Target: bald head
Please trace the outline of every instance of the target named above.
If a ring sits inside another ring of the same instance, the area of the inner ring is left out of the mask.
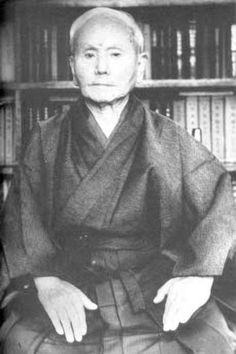
[[[144,42],[142,33],[140,29],[131,15],[125,12],[103,7],[98,7],[100,8],[95,8],[86,12],[75,20],[72,25],[70,31],[70,43],[71,53],[74,54],[76,50],[78,43],[78,38],[85,28],[97,23],[103,25],[110,24],[119,25],[123,27],[127,32],[129,34],[130,40],[134,45],[138,52],[142,52]]]

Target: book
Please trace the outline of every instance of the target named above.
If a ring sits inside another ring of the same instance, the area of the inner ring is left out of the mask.
[[[233,196],[236,204],[236,180],[232,180],[232,188]]]
[[[215,64],[213,76],[215,78],[219,78],[222,76],[221,73],[221,65],[220,40],[220,27],[218,26],[217,25],[214,29],[214,54],[213,52],[215,59]]]
[[[201,129],[202,135],[202,141],[201,139],[202,144],[206,146],[210,151],[211,149],[211,118],[210,120],[211,114],[211,106],[210,97],[208,96],[199,96],[198,101],[199,109],[198,107],[199,115],[199,125]]]
[[[143,23],[142,29],[144,40],[144,52],[146,52],[148,56],[148,61],[147,61],[144,75],[144,79],[151,79],[152,77],[152,61],[151,38],[151,27],[149,23]]]
[[[4,106],[5,122],[5,163],[8,164],[12,164],[14,161],[14,150],[13,131],[14,127],[13,111],[13,106],[12,104],[8,104]]]
[[[193,135],[193,131],[197,128],[199,128],[198,113],[198,97],[196,96],[187,96],[186,99],[186,127],[189,134]]]
[[[158,76],[158,67],[159,69],[158,61],[159,57],[158,46],[158,35],[156,26],[152,25],[151,28],[151,61],[149,57],[148,59],[152,67],[152,79],[156,79]]]
[[[0,163],[2,166],[5,162],[5,112],[4,105],[2,104],[0,104]]]
[[[15,79],[15,62],[14,41],[14,25],[12,22],[8,21],[6,22],[1,24],[0,29],[0,81],[5,82],[13,82]]]
[[[231,75],[232,77],[236,77],[236,24],[232,24],[231,27]]]
[[[158,68],[158,73],[157,78],[159,79],[163,79],[167,78],[165,76],[165,34],[164,27],[160,26],[158,26],[158,51],[159,55]]]
[[[44,25],[41,29],[41,34],[40,45],[41,43],[40,54],[41,58],[40,59],[40,80],[43,81],[50,81],[51,79],[51,71],[52,67],[51,56],[51,51],[50,47],[51,43],[51,27],[48,25]]]
[[[34,64],[34,68],[33,72],[34,76],[34,81],[39,82],[41,81],[41,74],[40,70],[41,64],[40,65],[41,57],[41,25],[37,23],[36,22],[35,29],[35,35],[34,33],[35,38],[33,52],[34,50],[33,56]]]
[[[53,24],[52,26],[51,39],[51,77],[53,81],[59,80],[58,79],[58,52],[57,45],[58,47],[57,29],[57,25]]]
[[[199,21],[197,31],[197,78],[210,78],[211,74],[210,73],[210,66],[211,68],[210,61],[211,56],[210,51],[210,42],[209,23],[203,20]]]
[[[173,101],[173,120],[179,125],[183,128],[186,129],[186,120],[185,122],[186,116],[186,99],[183,97],[179,97]]]
[[[69,34],[70,22],[66,18],[63,22],[61,19],[61,21],[58,25],[58,32],[57,30],[58,38],[58,43],[61,43],[58,47],[58,80],[72,80],[72,75],[69,62],[70,49],[69,44]]]
[[[189,19],[188,29],[189,41],[189,78],[193,79],[196,78],[196,45],[197,27],[196,20],[194,19],[190,20]]]
[[[231,61],[231,27],[230,23],[227,21],[221,23],[221,40],[220,44],[222,53],[222,77],[225,78],[230,77],[232,76]]]
[[[173,31],[173,27],[171,23],[166,23],[163,30],[164,30],[164,78],[168,79],[175,76],[173,72],[174,72],[173,58],[174,44]]]
[[[184,77],[183,72],[183,33],[181,29],[176,29],[176,78],[178,78],[179,79]]]
[[[25,74],[25,79],[24,81],[34,82],[37,78],[35,74],[36,72],[36,61],[40,60],[37,58],[36,60],[35,55],[36,55],[35,50],[36,45],[35,40],[35,28],[33,23],[29,22],[27,28],[29,32],[28,36],[28,40],[27,42],[27,37],[23,40],[27,43],[23,44],[26,51],[26,55],[23,50],[22,53],[23,57],[22,60],[22,64],[23,62],[25,67],[26,65]],[[37,52],[39,55],[39,49],[37,43]],[[26,60],[27,58],[27,54],[28,56],[28,60]]]
[[[222,96],[213,96],[211,100],[211,113],[212,135],[212,152],[219,160],[224,161],[225,157],[225,135],[224,128],[225,124],[224,119],[224,97]]]
[[[226,96],[225,99],[225,138],[226,150],[226,154],[225,158],[226,162],[236,162],[236,96]]]

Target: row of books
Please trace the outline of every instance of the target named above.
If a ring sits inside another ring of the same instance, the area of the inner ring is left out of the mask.
[[[223,162],[232,163],[236,162],[236,95],[229,95],[225,96],[220,94],[209,96],[197,96],[195,95],[183,96],[173,101],[173,119],[190,133],[200,140],[209,150]]]
[[[5,102],[0,102],[0,165],[11,165],[15,163],[15,140],[14,136],[15,132],[14,126],[15,124],[14,115],[15,117],[14,110],[14,104],[11,102],[3,101]]]
[[[23,145],[27,144],[28,139],[31,131],[33,127],[36,122],[46,120],[50,117],[54,116],[56,114],[60,113],[65,110],[69,109],[71,104],[76,101],[77,97],[73,96],[72,97],[50,96],[49,98],[34,96],[32,97],[28,97],[24,102],[22,106],[22,129]]]
[[[187,93],[182,92],[178,97],[167,99],[152,99],[144,100],[144,103],[154,110],[171,118],[178,124],[188,131],[192,135],[199,140],[216,156],[223,162],[232,163],[236,163],[236,96],[232,94],[227,94],[223,92],[205,93]],[[33,99],[28,100],[23,107],[23,137],[27,137],[35,122],[41,120],[45,120],[49,117],[62,110],[68,109],[71,103],[75,101],[77,97],[68,97],[52,96],[45,100]]]
[[[195,78],[215,78],[236,77],[236,25],[233,20],[213,13],[206,18],[203,11],[196,15],[186,16],[179,11],[175,16],[161,16],[157,14],[148,21],[144,19],[138,22],[144,36],[145,50],[150,58],[145,73],[145,79]],[[28,82],[67,80],[72,79],[69,63],[70,50],[69,45],[69,29],[73,18],[62,21],[60,17],[59,21],[40,21],[36,19],[21,23],[21,81]],[[2,38],[8,38],[12,34],[4,32]],[[6,61],[7,55],[3,53],[4,61]],[[12,76],[12,72],[7,75]]]
[[[72,77],[69,62],[70,49],[69,48],[69,24],[65,22],[58,24],[45,23],[35,21],[37,22],[30,22],[22,24],[21,36],[22,42],[21,49],[22,47],[21,60],[22,65],[21,76],[21,81],[28,82],[48,81],[65,80],[72,80]]]
[[[174,120],[179,125],[185,129],[211,151],[220,161],[233,165],[236,161],[236,96],[216,92],[211,95],[203,92],[204,93],[183,93],[176,98],[164,101],[160,100],[145,100],[144,103],[154,110]]]
[[[149,61],[145,75],[145,79],[175,79],[188,78],[192,79],[199,78],[217,78],[236,77],[236,24],[228,22],[223,22],[205,21],[201,19],[192,18],[192,19],[179,22],[161,21],[157,21],[157,23],[139,23],[143,31],[145,42],[145,49],[149,56]]]

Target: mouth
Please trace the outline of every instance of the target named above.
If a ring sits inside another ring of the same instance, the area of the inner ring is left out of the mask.
[[[109,87],[113,87],[116,85],[104,83],[93,83],[89,86],[104,86]]]

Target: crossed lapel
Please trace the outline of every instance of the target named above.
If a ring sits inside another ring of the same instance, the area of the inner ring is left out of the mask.
[[[82,156],[79,156],[79,149],[77,149],[77,162],[79,162],[79,173],[75,173],[76,165],[72,159],[68,158],[72,144],[72,134],[70,134],[71,125],[67,125],[66,134],[64,134],[64,156],[60,156],[64,161],[63,171],[64,175],[62,179],[61,188],[65,189],[61,196],[58,220],[65,220],[74,224],[82,224],[86,222],[97,227],[101,226],[110,222],[111,217],[120,193],[128,175],[131,166],[134,159],[138,138],[144,115],[142,106],[136,99],[132,98],[127,114],[127,117],[117,130],[106,148],[91,168],[89,170],[84,162]],[[83,134],[83,130],[81,130],[79,135]],[[66,181],[66,186],[62,185]]]

